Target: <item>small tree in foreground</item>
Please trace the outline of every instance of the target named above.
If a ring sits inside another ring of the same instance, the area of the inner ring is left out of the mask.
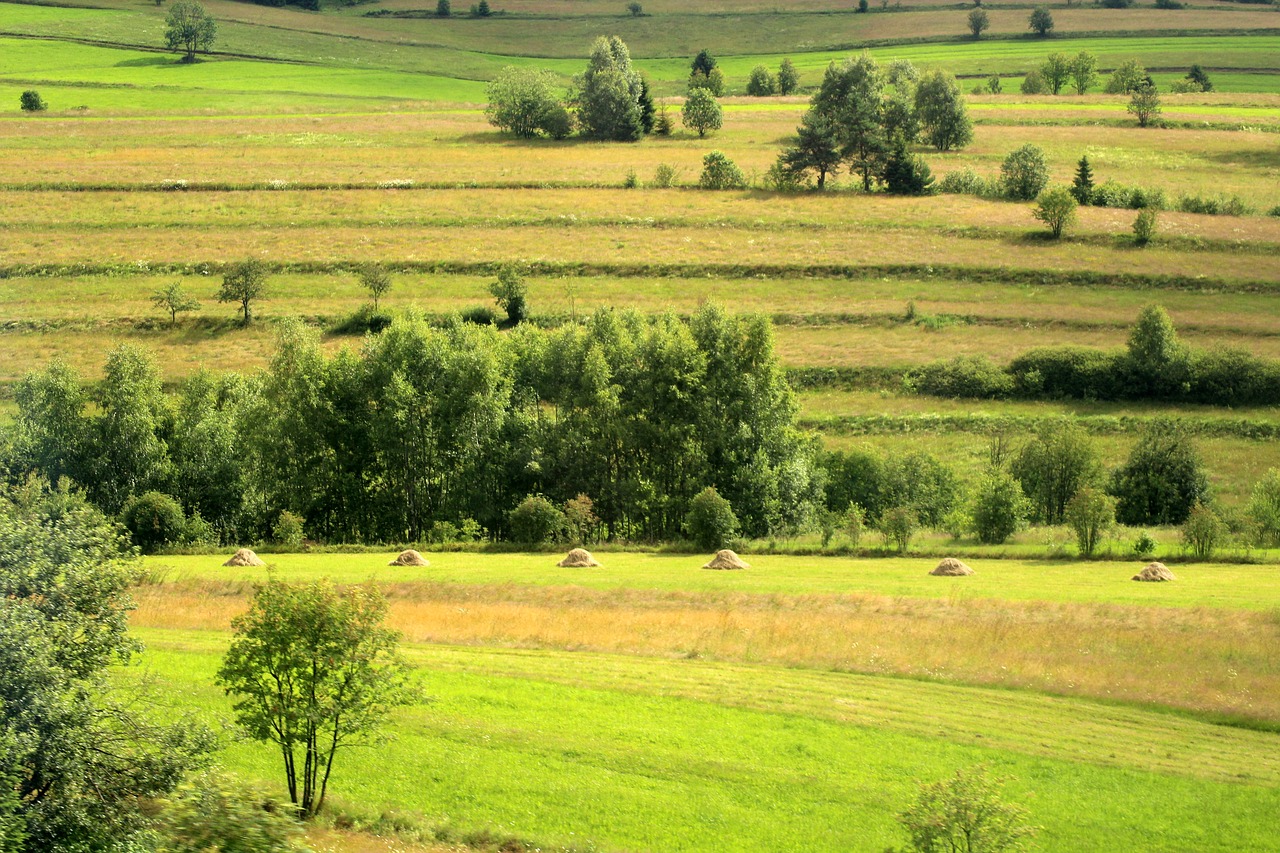
[[[752,96],[761,97],[774,95],[777,90],[777,80],[765,65],[757,65],[751,71],[747,86],[747,94]]]
[[[170,313],[171,319],[171,325],[176,325],[176,317],[177,313],[199,310],[201,306],[199,301],[183,289],[181,282],[175,282],[167,287],[153,293],[151,300],[156,307]]]
[[[252,321],[251,304],[253,300],[263,298],[266,290],[266,266],[258,259],[248,259],[231,266],[224,275],[222,286],[217,297],[219,302],[239,302],[241,307],[243,324],[247,325]]]
[[[780,64],[777,76],[778,92],[784,96],[789,95],[795,92],[799,83],[799,75],[793,63],[790,58],[784,58]]]
[[[1001,544],[1025,525],[1029,513],[1030,503],[1025,496],[1018,481],[1004,471],[996,470],[984,477],[977,488],[972,511],[973,528],[980,542],[987,544]]]
[[[715,96],[709,88],[695,88],[690,90],[682,109],[682,121],[685,127],[696,131],[701,139],[710,130],[717,130],[722,127],[723,115],[722,109]]]
[[[1140,127],[1148,127],[1154,123],[1161,113],[1161,108],[1159,94],[1155,87],[1149,83],[1145,83],[1132,93],[1130,101],[1126,108],[1128,112],[1136,117]]]
[[[490,291],[499,306],[507,313],[509,321],[513,326],[528,318],[527,285],[518,268],[511,264],[505,264],[498,271],[497,280],[490,285]]]
[[[1254,527],[1254,534],[1256,543],[1265,547],[1280,547],[1280,469],[1270,468],[1259,482],[1253,488],[1246,512]]]
[[[1066,187],[1060,186],[1045,190],[1039,195],[1033,216],[1047,225],[1053,238],[1059,239],[1064,229],[1076,221],[1078,204],[1070,189]]]
[[[717,149],[705,155],[703,159],[703,168],[699,180],[699,186],[704,189],[720,190],[725,189],[740,189],[746,187],[746,179],[739,167],[729,158]]]
[[[166,17],[166,28],[165,32],[166,44],[169,49],[186,51],[182,61],[188,63],[195,62],[195,53],[199,50],[207,52],[214,42],[216,35],[216,23],[200,3],[190,0],[178,0],[170,9]]]
[[[1226,530],[1225,526],[1213,510],[1202,503],[1197,503],[1190,511],[1182,527],[1182,534],[1185,542],[1197,559],[1206,560],[1211,558]]]
[[[1001,853],[1024,850],[1038,829],[1028,823],[1028,811],[1020,806],[1004,802],[1000,795],[1001,780],[992,779],[982,766],[966,771],[958,770],[953,778],[922,786],[917,802],[897,817],[909,836],[907,850],[917,853],[942,853],[947,850],[959,853]]]
[[[1029,18],[1029,29],[1033,30],[1039,37],[1046,37],[1050,31],[1054,28],[1054,22],[1051,14],[1049,10],[1046,6],[1040,6],[1033,10]]]
[[[36,112],[47,110],[47,105],[37,90],[24,90],[20,97],[20,107],[22,111],[29,112]]]
[[[718,493],[714,487],[707,487],[692,500],[684,522],[684,531],[693,542],[705,550],[716,550],[727,547],[729,543],[738,532],[739,523],[729,501]]]
[[[380,298],[391,289],[391,279],[387,272],[379,266],[370,265],[360,269],[357,275],[360,285],[369,293],[373,300],[374,311],[377,312]]]
[[[373,585],[355,586],[340,592],[327,580],[293,585],[273,577],[256,588],[248,611],[231,622],[235,635],[215,679],[234,700],[235,721],[253,739],[275,743],[281,750],[290,799],[303,817],[317,814],[323,806],[337,750],[372,740],[392,707],[410,703],[414,693],[406,686],[405,666],[396,653],[398,634],[382,626],[388,605]]]
[[[1115,525],[1115,500],[1100,490],[1090,487],[1083,487],[1067,503],[1064,515],[1067,523],[1072,529],[1076,537],[1080,555],[1084,557],[1092,557],[1103,535]]]
[[[1010,153],[1002,163],[1000,182],[1005,195],[1016,200],[1031,200],[1036,198],[1048,183],[1048,167],[1044,152],[1035,145],[1026,144]]]
[[[898,506],[886,510],[882,513],[878,526],[886,545],[892,546],[900,553],[904,553],[908,550],[910,543],[918,528],[918,520],[917,513],[913,508],[905,506]]]
[[[986,11],[979,7],[971,10],[968,16],[968,27],[972,35],[975,40],[981,38],[981,33],[989,28],[990,24],[989,16]]]

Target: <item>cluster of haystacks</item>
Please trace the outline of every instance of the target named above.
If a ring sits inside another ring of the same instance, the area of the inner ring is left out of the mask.
[[[750,568],[750,565],[741,559],[733,550],[727,549],[720,549],[708,563],[704,564],[702,568],[706,569],[721,570],[737,570]]]
[[[245,548],[241,548],[236,551],[234,555],[222,565],[226,567],[261,567],[267,565],[251,549]]]
[[[599,567],[601,564],[597,562],[590,552],[581,548],[573,548],[561,561],[557,563],[558,567],[578,568],[595,567]]]
[[[1132,577],[1132,581],[1151,582],[1163,582],[1177,580],[1172,572],[1163,564],[1159,562],[1152,562],[1145,567],[1137,574]]]
[[[429,566],[428,561],[417,551],[412,549],[408,549],[403,551],[387,565],[391,566]]]
[[[956,558],[944,558],[929,574],[933,576],[945,576],[949,577],[974,575],[974,571],[968,565]]]

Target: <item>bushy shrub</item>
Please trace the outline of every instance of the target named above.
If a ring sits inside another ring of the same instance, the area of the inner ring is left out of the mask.
[[[747,86],[747,94],[752,96],[761,97],[774,95],[777,90],[777,81],[772,72],[765,65],[757,65],[751,71]]]
[[[229,853],[303,853],[308,849],[302,842],[301,823],[289,813],[292,808],[245,786],[241,781],[219,773],[207,773],[179,786],[173,795],[163,801],[158,822],[159,853],[209,853],[214,850]]]
[[[476,325],[495,326],[501,322],[501,315],[492,306],[482,305],[464,309],[460,315],[462,320]]]
[[[726,547],[738,533],[738,520],[728,500],[721,496],[714,487],[706,487],[692,500],[683,525],[685,534],[699,547],[705,550],[718,550]]]
[[[1045,187],[1049,180],[1047,161],[1043,151],[1035,145],[1027,144],[1010,153],[1003,162],[1001,168],[1001,184],[1006,195],[1014,200],[1031,200],[1036,198]]]
[[[1195,195],[1184,195],[1178,200],[1177,208],[1180,212],[1214,215],[1232,215],[1236,216],[1247,215],[1255,212],[1254,208],[1235,195],[1229,198],[1217,197],[1206,197]]]
[[[1262,359],[1241,348],[1217,347],[1210,350],[1194,352],[1190,358],[1188,389],[1186,395],[1187,401],[1211,405],[1239,406],[1244,405],[1280,405],[1280,362]]]
[[[1189,512],[1181,530],[1184,541],[1198,559],[1205,560],[1210,559],[1225,533],[1225,526],[1214,511],[1202,503],[1197,503]]]
[[[47,105],[37,90],[24,90],[20,96],[20,107],[22,111],[31,112],[46,111]]]
[[[1063,185],[1045,190],[1038,195],[1036,208],[1032,211],[1035,218],[1045,223],[1054,239],[1059,238],[1065,228],[1076,222],[1078,205],[1070,189]]]
[[[551,501],[540,495],[529,495],[507,516],[512,541],[526,545],[534,546],[558,540],[564,535],[566,522],[563,512]]]
[[[951,194],[965,194],[983,197],[995,197],[1003,194],[1000,185],[983,177],[969,167],[965,167],[948,173],[938,182],[937,187],[940,192]]]
[[[1115,399],[1121,386],[1118,371],[1121,354],[1089,348],[1070,346],[1033,349],[1013,359],[1009,367],[1018,393],[1025,396],[1055,399]]]
[[[1100,490],[1090,487],[1085,487],[1076,492],[1066,506],[1064,515],[1067,523],[1075,534],[1080,555],[1087,558],[1093,555],[1103,535],[1115,525],[1115,500]]]
[[[984,355],[971,356],[960,356],[950,360],[933,362],[913,373],[912,380],[917,390],[921,393],[943,397],[997,399],[1008,397],[1013,393],[1015,385],[1014,377]]]
[[[678,170],[670,165],[663,162],[656,167],[655,174],[650,186],[656,188],[669,188],[676,185],[678,178]]]
[[[886,545],[892,547],[900,553],[904,553],[908,550],[910,543],[916,532],[919,524],[915,510],[907,506],[898,506],[885,510],[882,514],[878,524],[879,529]]]
[[[919,522],[931,528],[940,528],[945,517],[957,504],[961,495],[960,484],[952,467],[926,452],[919,451],[889,458],[880,467],[880,505],[885,507],[900,506],[910,507]]]
[[[983,477],[976,489],[972,511],[973,528],[980,542],[987,544],[1001,544],[1025,525],[1028,514],[1029,504],[1018,481],[1004,471],[994,470]]]
[[[1153,239],[1157,231],[1158,213],[1156,208],[1147,208],[1140,209],[1133,224],[1134,239],[1136,244],[1140,246],[1145,246]]]
[[[986,853],[1007,853],[1026,849],[1026,843],[1038,829],[1029,823],[1027,809],[1002,801],[998,781],[987,776],[983,767],[966,772],[958,770],[954,778],[922,786],[917,802],[897,817],[910,838],[906,848],[911,853],[940,853],[944,851],[970,851]]]
[[[812,188],[811,184],[806,180],[804,175],[786,167],[781,161],[775,161],[763,177],[763,185],[765,189],[777,192],[797,192]]]
[[[703,159],[703,166],[698,185],[703,189],[715,190],[736,189],[746,188],[746,179],[739,167],[729,158],[717,149],[705,155]]]
[[[1045,94],[1050,90],[1039,69],[1032,69],[1026,75],[1020,85],[1020,90],[1022,94],[1035,95]]]
[[[301,516],[286,510],[280,513],[272,531],[273,539],[276,543],[286,547],[295,548],[301,545],[304,539],[304,522]]]
[[[1271,467],[1262,478],[1254,486],[1246,511],[1248,517],[1253,526],[1254,541],[1259,545],[1265,547],[1280,547],[1280,470]]]
[[[1208,498],[1208,482],[1198,453],[1184,431],[1173,422],[1155,421],[1141,436],[1125,462],[1113,472],[1108,492],[1117,498],[1117,518],[1121,523],[1132,526],[1182,524],[1194,506]]]
[[[214,545],[218,543],[219,539],[217,532],[211,523],[204,519],[198,511],[194,511],[184,524],[181,536],[179,541],[185,545]]]
[[[1163,190],[1144,188],[1122,184],[1111,179],[1095,186],[1089,196],[1089,203],[1094,206],[1123,209],[1140,209],[1147,208],[1164,209],[1167,205],[1167,200]]]
[[[179,503],[169,495],[154,490],[128,498],[121,511],[121,521],[130,533],[134,543],[146,554],[166,545],[178,541],[184,530],[185,516]]]
[[[1146,531],[1142,531],[1135,539],[1130,549],[1134,556],[1140,559],[1148,559],[1154,556],[1158,545],[1155,539]]]
[[[851,503],[845,512],[843,518],[845,532],[849,539],[852,547],[858,547],[866,527],[867,514],[864,508],[856,503]]]
[[[497,280],[490,285],[490,291],[500,308],[506,312],[509,321],[513,326],[528,318],[527,286],[519,269],[511,264],[504,264],[498,271]]]

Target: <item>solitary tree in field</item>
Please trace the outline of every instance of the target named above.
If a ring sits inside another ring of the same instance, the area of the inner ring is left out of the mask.
[[[789,58],[784,58],[780,64],[777,77],[777,81],[779,94],[785,96],[794,93],[798,87],[799,77],[794,65]]]
[[[413,693],[405,685],[405,667],[395,651],[399,635],[383,626],[387,603],[373,586],[355,586],[341,593],[325,580],[297,586],[274,578],[257,587],[248,612],[232,621],[235,634],[216,679],[233,699],[236,722],[252,739],[271,742],[280,747],[290,799],[304,818],[322,809],[337,750],[372,739],[392,707],[410,702]]]
[[[1053,238],[1058,239],[1065,228],[1075,222],[1076,218],[1077,203],[1069,188],[1063,187],[1054,187],[1043,192],[1038,196],[1036,208],[1033,212],[1033,216],[1047,225]]]
[[[197,50],[208,51],[216,38],[216,22],[196,0],[178,0],[170,9],[167,15],[165,36],[168,49],[185,51],[183,62],[194,63]]]
[[[369,292],[373,300],[374,311],[378,311],[379,299],[391,289],[391,279],[384,269],[373,264],[360,269],[358,276],[360,285]]]
[[[1052,16],[1049,10],[1046,6],[1040,6],[1033,10],[1029,18],[1029,28],[1041,37],[1046,37],[1050,31],[1054,28],[1054,24]]]
[[[922,786],[917,802],[897,817],[910,838],[905,850],[914,853],[934,853],[938,851],[969,851],[987,853],[1008,853],[1024,849],[1038,828],[1029,823],[1027,810],[1020,806],[1004,802],[1000,795],[1000,780],[991,779],[982,766],[966,771],[957,771],[953,778]]]
[[[231,266],[224,275],[222,286],[217,297],[219,302],[239,302],[242,310],[242,321],[246,326],[252,321],[251,302],[264,296],[266,288],[266,269],[264,264],[256,259],[249,259]]]
[[[1071,61],[1070,72],[1070,77],[1075,86],[1076,94],[1082,95],[1097,82],[1097,60],[1095,56],[1086,51],[1082,51]]]
[[[1147,127],[1157,120],[1161,112],[1160,99],[1156,88],[1152,85],[1145,84],[1133,92],[1126,110],[1136,117],[1140,127]]]
[[[1057,52],[1049,55],[1040,68],[1041,75],[1052,94],[1058,95],[1065,84],[1070,80],[1072,71],[1072,61],[1065,53]]]
[[[633,0],[633,2],[628,3],[627,10],[632,17],[640,17],[644,15],[642,4]]]
[[[47,105],[37,90],[25,90],[20,97],[20,106],[23,111],[28,112],[35,112],[47,110]]]
[[[447,18],[451,16],[451,0],[438,0],[436,8],[436,16],[442,18]]]
[[[989,17],[986,11],[980,8],[974,8],[969,12],[968,19],[968,27],[974,39],[979,39],[983,31],[989,29],[990,24]]]
[[[183,289],[181,282],[175,282],[167,287],[154,293],[151,298],[154,305],[171,314],[171,325],[176,325],[176,313],[199,310],[200,304],[198,300]]]
[[[696,88],[691,90],[682,108],[682,121],[685,127],[696,131],[701,139],[710,130],[719,130],[722,126],[723,114],[722,109],[711,90],[706,88]]]

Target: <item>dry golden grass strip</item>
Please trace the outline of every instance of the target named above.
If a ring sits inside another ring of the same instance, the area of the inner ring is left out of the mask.
[[[1022,688],[1058,694],[1162,705],[1191,711],[1280,723],[1280,622],[1273,613],[989,600],[927,600],[864,595],[820,596],[759,595],[424,583],[389,586],[391,624],[411,642],[581,650],[663,657],[681,656],[864,673],[904,675],[965,683]],[[226,631],[233,616],[244,610],[248,584],[187,581],[140,588],[134,624],[158,628]]]

